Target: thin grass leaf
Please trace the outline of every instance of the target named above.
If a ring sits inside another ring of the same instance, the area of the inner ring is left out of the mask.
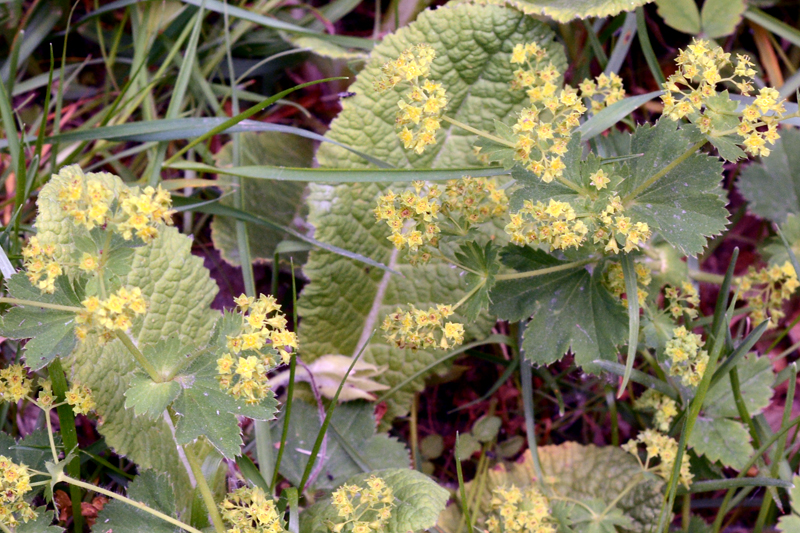
[[[7,279],[14,275],[16,272],[13,266],[5,252],[1,246],[0,248],[0,273],[2,273],[3,277]]]
[[[353,358],[352,362],[345,374],[338,387],[336,392],[331,400],[322,425],[316,439],[304,471],[303,476],[299,485],[299,492],[303,492],[312,471],[330,423],[334,410],[338,403],[338,398],[345,383],[364,350],[371,340],[375,333],[374,329],[370,338]]]
[[[456,432],[455,452],[456,462],[456,466],[459,489],[461,504],[461,509],[467,525],[467,531],[471,533],[473,529],[469,507],[460,459],[461,456],[460,451],[460,436],[459,432]]]
[[[800,30],[776,18],[753,6],[749,6],[744,13],[745,18],[763,27],[769,31],[787,40],[796,46],[800,46]]]
[[[525,421],[526,435],[530,453],[531,453],[537,480],[540,487],[547,497],[550,495],[550,489],[545,481],[538,452],[538,445],[535,433],[535,410],[532,386],[532,376],[531,363],[524,358],[524,353],[520,345],[518,357],[520,360],[520,379],[522,383],[522,392]]]
[[[688,489],[681,487],[678,491],[678,495],[687,494],[693,494],[705,492],[713,492],[721,490],[732,489],[744,487],[776,487],[788,489],[792,488],[793,484],[789,481],[774,478],[762,477],[754,477],[750,478],[737,478],[718,480],[694,481]]]
[[[252,485],[262,489],[266,494],[270,494],[270,488],[253,462],[245,453],[236,458],[236,463],[243,477],[252,484]]]
[[[642,7],[638,7],[636,10],[638,36],[641,48],[649,68],[658,86],[662,86],[666,81],[657,57],[652,47],[649,37],[644,11]]]
[[[638,288],[638,278],[635,269],[633,258],[631,254],[623,254],[621,262],[626,289],[629,320],[629,327],[628,350],[623,378],[618,390],[618,399],[622,396],[626,389],[630,377],[638,347],[639,329],[640,318],[639,313]]]
[[[8,58],[0,68],[0,77],[5,82],[12,83],[10,87],[13,92],[13,80],[17,73],[16,68],[17,64],[25,62],[31,55],[41,44],[50,33],[55,25],[60,19],[62,14],[60,9],[39,9],[37,13],[31,18],[26,28],[19,30],[22,35],[21,39],[13,51],[12,56]]]
[[[298,489],[291,487],[284,491],[289,509],[289,516],[288,529],[290,533],[299,533],[300,524],[299,521],[299,498]]]
[[[663,94],[663,91],[654,91],[642,95],[626,98],[603,109],[593,116],[579,127],[577,131],[581,134],[581,140],[586,141],[598,135],[614,125],[634,111],[649,101]]]
[[[234,176],[257,179],[341,183],[376,183],[409,182],[418,180],[431,181],[439,181],[457,179],[467,175],[474,177],[489,177],[507,174],[509,172],[499,167],[447,169],[346,169],[324,168],[299,168],[262,166],[219,167],[193,162],[177,162],[167,166],[175,169]]]
[[[624,61],[627,56],[637,30],[637,20],[635,12],[628,12],[620,32],[619,37],[606,65],[604,71],[605,74],[618,73]]]
[[[769,325],[769,321],[764,321],[751,331],[748,335],[731,354],[717,369],[712,377],[711,384],[712,387],[721,379],[725,377],[733,368],[750,350],[760,338],[767,329]]]

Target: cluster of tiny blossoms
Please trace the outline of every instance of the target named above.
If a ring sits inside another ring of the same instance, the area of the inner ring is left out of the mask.
[[[55,246],[52,244],[41,245],[37,237],[32,235],[22,252],[23,262],[29,282],[44,292],[53,293],[55,289],[55,281],[63,272],[62,266],[54,259],[55,251]]]
[[[37,515],[30,506],[23,498],[25,494],[31,490],[30,477],[26,466],[15,464],[10,458],[0,455],[0,524],[13,527],[19,523],[19,519],[26,523],[30,520],[36,519]]]
[[[83,342],[91,330],[100,334],[103,340],[109,340],[115,331],[126,331],[131,327],[134,317],[145,314],[147,305],[139,287],[130,288],[122,287],[106,299],[102,300],[95,296],[89,297],[82,302],[84,309],[77,314],[76,321],[78,325],[75,330],[76,336]]]
[[[27,397],[32,391],[32,382],[27,376],[27,371],[24,365],[20,364],[13,364],[0,370],[0,399],[10,402],[15,403],[22,399]]]
[[[327,528],[333,533],[364,533],[379,532],[384,530],[395,505],[392,488],[387,485],[383,479],[372,474],[365,482],[365,486],[350,484],[344,484],[334,491],[331,496],[331,504],[337,512],[337,521],[327,521]]]
[[[377,206],[373,211],[376,219],[385,221],[392,233],[388,238],[397,249],[409,248],[409,259],[412,264],[425,263],[430,260],[432,254],[424,248],[429,247],[437,248],[439,241],[439,236],[443,229],[449,233],[463,235],[473,226],[483,223],[491,217],[501,215],[507,211],[507,198],[504,190],[499,188],[494,179],[466,177],[456,180],[449,180],[444,187],[419,181],[413,183],[414,191],[409,190],[399,194],[390,191],[379,197]]]
[[[491,504],[492,514],[486,521],[486,530],[491,533],[556,533],[556,528],[551,519],[548,500],[535,486],[529,486],[523,491],[513,485],[509,488],[495,488],[492,493]]]
[[[657,429],[662,432],[667,432],[674,417],[678,415],[677,403],[672,399],[652,389],[647,389],[633,404],[634,408],[638,410],[654,410],[654,422]]]
[[[640,433],[636,439],[632,439],[621,447],[635,456],[644,470],[651,472],[668,481],[671,477],[673,466],[677,457],[678,449],[678,442],[666,435],[657,431],[648,429]],[[688,454],[683,453],[680,471],[679,482],[688,488],[694,476],[691,474]],[[646,458],[643,464],[638,451],[640,444],[644,445],[646,450]],[[659,460],[656,465],[649,464],[655,460]]]
[[[679,377],[684,385],[695,387],[700,383],[707,368],[708,360],[708,354],[706,350],[701,349],[704,345],[701,335],[692,333],[683,326],[673,329],[673,338],[666,343],[665,352],[671,361],[670,370],[670,375]]]
[[[156,189],[148,187],[140,192],[136,188],[132,189],[125,188],[116,199],[114,192],[98,177],[92,174],[86,175],[75,167],[68,167],[61,172],[67,171],[69,179],[61,185],[58,195],[58,200],[62,210],[71,216],[76,225],[84,226],[88,230],[113,224],[115,231],[130,241],[134,234],[147,244],[158,235],[158,225],[171,223],[170,215],[171,199],[169,193],[160,187]]]
[[[633,222],[624,212],[624,207],[619,196],[613,195],[599,214],[589,212],[578,214],[572,204],[551,199],[547,205],[541,202],[525,201],[522,208],[517,212],[510,215],[510,221],[505,228],[513,243],[523,246],[527,244],[548,244],[551,250],[558,249],[578,248],[590,239],[594,244],[605,243],[604,251],[615,254],[637,250],[649,239],[652,233],[647,223],[641,222]],[[606,187],[609,179],[602,169],[591,175],[592,182],[599,189]]]
[[[777,327],[779,320],[784,317],[783,304],[785,300],[789,299],[800,284],[795,271],[790,262],[786,261],[782,266],[774,265],[768,268],[758,270],[751,266],[746,275],[739,279],[739,298],[744,300],[751,309],[750,313],[751,319],[757,324],[769,319],[769,329]]]
[[[286,531],[279,516],[278,510],[273,500],[267,498],[263,490],[257,487],[249,488],[243,487],[227,495],[225,499],[219,504],[220,513],[224,521],[231,525],[225,533],[282,533]]]
[[[88,386],[75,383],[65,395],[66,402],[72,407],[75,414],[87,414],[96,408],[96,404],[93,398],[92,392]]]
[[[413,350],[431,348],[447,349],[462,344],[464,337],[464,329],[462,324],[444,320],[453,314],[452,306],[445,305],[438,305],[425,311],[409,304],[411,310],[403,312],[399,307],[396,312],[386,316],[381,327],[385,333],[384,337],[392,344],[400,349],[409,348]]]
[[[738,55],[735,62],[721,48],[706,41],[695,39],[687,49],[681,50],[676,60],[679,68],[664,84],[665,93],[662,97],[664,105],[664,114],[675,120],[686,117],[698,126],[703,133],[719,137],[736,133],[743,139],[736,144],[742,144],[745,150],[752,155],[768,156],[771,152],[766,143],[773,144],[779,137],[777,126],[785,110],[777,90],[767,87],[760,89],[755,101],[741,112],[741,121],[732,129],[726,104],[728,100],[727,93],[722,93],[723,99],[719,99],[716,89],[717,83],[728,82],[734,84],[744,96],[748,96],[753,90],[753,80],[756,73],[748,56]],[[733,68],[733,73],[728,77],[722,77],[722,71]],[[762,126],[767,126],[765,131],[757,130]]]
[[[611,294],[620,299],[623,305],[627,305],[627,291],[622,266],[618,263],[611,263],[608,267],[604,275],[604,283]],[[637,298],[640,306],[644,306],[648,293],[646,288],[651,284],[652,278],[650,269],[642,263],[635,263],[635,271],[637,278]]]
[[[617,74],[612,72],[610,75],[602,74],[597,77],[593,80],[587,79],[580,83],[579,87],[582,97],[591,99],[591,111],[595,114],[605,107],[613,104],[623,99],[626,93],[623,87],[622,80]]]
[[[281,363],[288,363],[291,357],[290,351],[298,348],[296,333],[287,330],[287,320],[280,311],[281,307],[272,296],[261,295],[257,298],[249,297],[243,294],[234,300],[241,320],[241,327],[236,334],[227,336],[227,352],[217,360],[217,369],[221,388],[236,398],[240,398],[251,404],[258,403],[269,395],[267,372],[278,364],[275,355],[279,355]]]
[[[418,154],[423,153],[426,147],[436,143],[436,132],[441,126],[441,117],[447,102],[445,90],[441,84],[427,79],[430,72],[430,66],[435,56],[435,51],[431,46],[423,43],[406,50],[395,60],[387,63],[382,67],[383,76],[374,83],[375,91],[385,92],[403,81],[411,86],[398,103],[399,110],[396,116],[396,126],[403,129],[397,134],[406,149],[413,149]]]
[[[684,314],[691,318],[695,318],[698,313],[696,308],[700,302],[699,295],[696,289],[689,281],[682,283],[681,288],[669,286],[665,288],[665,296],[668,303],[667,308],[673,317],[677,319],[683,316]]]

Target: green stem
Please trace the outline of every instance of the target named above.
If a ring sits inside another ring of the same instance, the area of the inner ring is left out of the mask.
[[[463,304],[476,293],[484,286],[486,282],[486,278],[483,278],[480,283],[479,283],[472,289],[459,301],[453,305],[452,309],[455,310]]]
[[[62,311],[75,312],[81,312],[83,309],[76,307],[53,304],[43,302],[5,297],[0,297],[0,303],[6,303],[24,306],[31,306]]]
[[[83,488],[87,490],[96,492],[121,501],[152,515],[191,533],[202,533],[201,531],[193,527],[165,514],[155,510],[140,502],[135,501],[121,495],[98,486],[87,483],[71,477],[61,472],[57,478],[56,482],[63,482]]]
[[[217,508],[213,495],[202,470],[201,466],[194,454],[187,445],[183,448],[187,461],[191,468],[202,497],[217,533],[225,533],[226,529]]]
[[[512,148],[516,148],[515,144],[499,137],[479,129],[473,127],[469,125],[443,114],[442,120],[460,128],[497,143]]]
[[[613,510],[617,503],[626,495],[642,481],[643,474],[637,474],[626,486],[615,499],[610,502],[601,514],[603,517]]]
[[[495,280],[499,281],[506,280],[521,279],[539,276],[576,268],[597,261],[594,259],[585,259],[547,268],[530,271],[507,274],[503,274],[495,276]]]
[[[688,274],[690,278],[697,281],[709,283],[717,285],[721,285],[724,279],[724,276],[692,269],[689,269]]]
[[[1,522],[0,523],[0,531],[2,531],[4,533],[13,533],[12,531]]]
[[[48,409],[43,409],[45,416],[48,432],[47,430],[51,452],[53,457],[54,463],[58,463],[58,452],[55,444],[52,427],[51,416],[51,408],[46,408]]]
[[[140,365],[145,370],[152,380],[158,383],[162,382],[163,380],[159,373],[136,346],[128,335],[128,334],[122,331],[117,331],[116,335],[122,342]]]
[[[686,160],[708,142],[704,139],[689,147],[683,154],[682,154],[662,169],[646,180],[645,182],[630,193],[623,199],[623,203],[626,204],[636,197],[649,187],[665,176],[675,168]]]

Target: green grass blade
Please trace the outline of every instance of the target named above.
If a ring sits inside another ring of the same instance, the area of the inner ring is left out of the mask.
[[[206,201],[197,201],[180,196],[172,195],[173,206],[177,207],[176,211],[190,210],[218,216],[227,216],[235,219],[262,226],[290,234],[295,238],[310,244],[316,247],[398,275],[403,275],[398,272],[379,262],[367,257],[317,240],[302,234],[291,228],[234,208],[220,204],[217,199]]]
[[[49,34],[62,15],[60,9],[39,9],[37,13],[31,18],[26,28],[19,30],[22,34],[21,39],[13,51],[12,56],[8,58],[0,68],[0,76],[2,80],[11,83],[10,88],[13,93],[13,78],[17,75],[16,68],[17,64],[21,63],[27,60],[31,55],[41,44]]]
[[[456,466],[462,512],[465,518],[468,532],[472,533],[473,529],[468,500],[462,471],[460,455],[460,434],[456,431],[455,454]]]
[[[627,98],[615,103],[600,111],[580,126],[577,131],[581,134],[581,140],[586,141],[600,134],[620,121],[634,111],[649,101],[664,93],[661,91],[655,91],[641,95]]]
[[[666,396],[676,401],[680,401],[680,396],[677,391],[665,382],[638,370],[633,369],[630,374],[630,380],[646,387],[651,388]],[[618,363],[604,360],[594,360],[593,364],[600,367],[604,370],[619,376],[625,376],[626,367]]]
[[[630,377],[638,347],[639,329],[640,323],[638,293],[638,278],[635,269],[633,258],[631,254],[623,254],[621,261],[627,296],[627,305],[629,317],[629,329],[628,350],[623,378],[618,390],[618,398],[622,396],[626,389]]]
[[[236,458],[236,463],[244,478],[254,486],[261,488],[266,494],[270,494],[270,488],[253,462],[247,455],[244,454]]]
[[[194,140],[180,150],[164,164],[168,165],[172,164],[191,148],[213,136],[224,131],[229,128],[250,117],[282,98],[300,89],[310,86],[331,81],[346,79],[346,77],[334,77],[303,83],[278,93],[258,104],[224,122],[198,138]]]
[[[604,71],[607,74],[619,72],[631,46],[637,30],[636,14],[632,12],[628,12],[620,32],[618,39],[610,56]]]
[[[712,387],[721,379],[725,377],[733,368],[750,350],[765,332],[769,325],[769,321],[764,321],[751,331],[726,360],[718,367],[713,376],[711,382]]]
[[[637,31],[639,42],[649,68],[655,80],[660,88],[665,82],[665,78],[660,66],[658,59],[652,47],[649,37],[644,11],[642,7],[636,8],[637,26]]]
[[[737,478],[718,480],[697,481],[692,483],[688,490],[683,487],[679,489],[679,494],[710,492],[745,487],[777,487],[789,489],[793,487],[792,482],[779,479],[763,477],[754,477],[752,478]]]
[[[787,40],[796,46],[800,46],[800,30],[776,18],[753,6],[749,6],[744,13],[745,18],[763,27],[769,31]]]
[[[179,162],[167,165],[171,168],[207,173],[222,174],[247,178],[271,180],[343,183],[373,183],[410,182],[418,180],[437,181],[457,179],[467,175],[474,177],[488,177],[507,174],[509,172],[499,167],[448,169],[340,169],[318,168],[300,168],[261,166],[247,166],[219,168],[201,163],[187,162]]]

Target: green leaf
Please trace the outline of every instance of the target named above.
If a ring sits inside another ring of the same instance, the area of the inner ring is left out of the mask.
[[[474,272],[467,272],[465,276],[466,284],[466,289],[471,295],[463,304],[462,313],[470,320],[475,320],[483,310],[487,309],[490,303],[489,292],[495,283],[495,276],[499,268],[499,264],[497,260],[497,247],[493,246],[491,240],[483,248],[474,241],[470,241],[461,245],[455,256],[458,263]]]
[[[287,39],[294,45],[299,48],[305,48],[322,57],[333,59],[341,59],[350,60],[363,59],[367,56],[364,52],[352,51],[336,44],[314,36],[298,36]]]
[[[57,357],[66,357],[73,351],[77,343],[74,332],[76,316],[74,312],[50,309],[29,305],[12,307],[0,320],[0,335],[13,339],[31,339],[25,346],[25,362],[31,369],[36,370],[44,367]],[[30,283],[25,273],[20,272],[8,279],[7,286],[10,297],[21,299],[74,307],[81,307],[80,301],[64,275],[56,281],[56,291],[52,294],[43,293]]]
[[[159,518],[118,500],[112,500],[98,513],[97,524],[102,526],[104,532],[112,530],[116,533],[137,533],[144,531],[155,533],[175,533],[183,530],[166,522]],[[152,509],[179,519],[176,515],[175,488],[166,474],[159,474],[150,470],[146,470],[136,477],[128,486],[127,497],[136,501],[143,503]]]
[[[544,24],[509,8],[461,4],[420,13],[415,22],[386,37],[374,50],[368,63],[351,89],[356,95],[343,101],[343,110],[333,122],[327,137],[379,158],[398,168],[460,168],[479,165],[470,150],[477,137],[457,128],[446,128],[438,134],[439,143],[421,155],[405,150],[395,134],[395,113],[400,91],[378,94],[372,88],[382,65],[415,44],[426,42],[436,50],[431,78],[443,84],[449,96],[447,114],[474,127],[493,132],[495,120],[504,120],[524,106],[527,95],[507,92],[514,69],[509,61],[514,42],[535,42],[546,47],[556,68],[566,67],[566,58],[552,31]],[[311,183],[309,199],[309,222],[314,226],[316,239],[368,256],[390,266],[406,277],[392,276],[326,252],[312,251],[304,271],[309,280],[299,301],[301,343],[307,360],[327,354],[354,355],[387,313],[409,303],[421,307],[458,301],[464,294],[464,282],[455,269],[437,260],[419,268],[404,264],[388,239],[389,229],[376,223],[372,211],[385,187],[363,184],[331,186]],[[365,361],[389,368],[379,377],[382,383],[393,386],[438,359],[434,353],[392,348],[377,334],[363,353]],[[363,159],[328,143],[320,148],[316,156],[321,166],[362,169],[368,165]],[[385,421],[406,412],[413,393],[422,387],[424,376],[419,376],[391,399]],[[483,318],[467,329],[467,336],[484,337],[491,323]]]
[[[163,415],[164,411],[179,395],[181,387],[176,381],[157,383],[144,373],[136,373],[131,379],[129,389],[125,392],[126,400],[125,409],[134,409],[135,416],[145,416],[152,420],[154,420]]]
[[[737,365],[742,396],[750,416],[755,416],[762,412],[769,405],[774,392],[772,388],[774,380],[774,375],[771,363],[767,357],[758,357],[754,352],[746,356]],[[705,416],[712,417],[739,417],[729,379],[725,377],[717,382],[707,393],[703,406]]]
[[[342,403],[334,410],[328,432],[325,455],[320,454],[318,461],[323,461],[322,470],[312,486],[315,490],[335,488],[349,478],[362,472],[385,468],[407,468],[409,464],[409,452],[401,442],[385,433],[376,433],[372,403],[360,401]],[[302,401],[297,401],[293,404],[287,443],[279,472],[296,486],[300,482],[309,457],[307,452],[312,448],[321,426],[317,407]],[[279,441],[283,424],[282,416],[273,430],[273,440]]]
[[[347,480],[347,484],[358,484],[364,487],[364,482],[371,474],[381,477],[392,490],[396,505],[385,528],[386,533],[404,533],[424,530],[434,526],[449,497],[449,493],[426,475],[416,471],[407,469],[385,469],[354,476]],[[330,520],[335,522],[337,517],[335,508],[328,499],[324,499],[305,511],[300,518],[300,533],[324,533],[328,531],[326,522]]]
[[[784,533],[792,533],[800,531],[800,475],[794,475],[792,481],[794,488],[790,489],[789,493],[791,509],[791,514],[780,517],[778,523],[778,530]]]
[[[617,526],[629,529],[632,525],[632,520],[628,517],[619,509],[615,507],[606,512],[607,503],[597,498],[582,502],[586,507],[579,505],[573,505],[569,512],[569,517],[572,521],[572,526],[578,526],[581,533],[617,533]],[[592,513],[585,507],[591,508]]]
[[[502,420],[496,416],[481,416],[474,424],[471,433],[477,440],[483,443],[490,442],[496,438],[502,425]]]
[[[616,15],[622,12],[631,11],[653,0],[509,0],[504,2],[500,0],[475,0],[479,3],[504,4],[511,5],[527,14],[548,16],[558,22],[564,23],[577,18],[597,17],[601,18]]]
[[[242,438],[237,416],[244,416],[259,420],[268,420],[272,418],[277,409],[277,401],[272,394],[259,403],[251,405],[235,398],[220,388],[216,364],[217,354],[205,352],[185,371],[176,376],[174,381],[181,384],[180,393],[174,404],[174,409],[178,417],[175,436],[177,443],[183,445],[191,443],[203,436],[225,457],[231,460],[241,454]],[[225,322],[223,317],[219,322]]]
[[[630,153],[643,155],[624,164],[630,171],[622,185],[627,212],[648,223],[651,229],[656,232],[685,255],[695,255],[701,252],[705,246],[708,238],[719,234],[726,228],[728,212],[725,208],[724,193],[720,186],[722,166],[717,158],[696,152],[681,161],[679,159],[695,143],[702,139],[694,127],[680,126],[665,117],[654,126],[644,125],[637,127],[631,138]],[[665,175],[651,184],[652,178],[669,169]]]
[[[14,533],[60,533],[66,530],[58,526],[51,525],[55,519],[55,512],[46,508],[45,505],[34,509],[37,514],[37,519],[25,523],[21,523],[14,528]]]
[[[792,533],[800,531],[800,516],[792,515],[785,516],[780,516],[777,527],[779,532],[786,533]]]
[[[655,0],[658,7],[658,13],[664,20],[667,25],[681,32],[695,35],[701,32],[701,18],[695,0]]]
[[[295,224],[306,215],[303,200],[306,183],[291,181],[266,181],[241,178],[244,202],[243,210],[297,230],[303,231]],[[313,159],[313,142],[308,139],[298,138],[275,132],[245,133],[240,135],[241,165],[287,166],[292,167],[310,167]],[[213,243],[225,260],[234,265],[240,265],[234,218],[215,216],[211,226]],[[287,238],[287,234],[273,229],[259,228],[248,225],[250,251],[254,260],[272,260],[277,244]],[[228,142],[215,156],[217,166],[226,167],[232,164],[232,142]],[[220,204],[233,207],[234,202],[231,196],[221,198]],[[232,184],[232,178],[220,174],[219,181],[224,184]],[[237,189],[233,194],[241,194]]]
[[[740,422],[725,418],[714,418],[698,417],[694,429],[689,438],[688,444],[698,455],[702,455],[714,462],[719,461],[724,465],[739,470],[747,463],[754,451],[750,441],[750,436],[744,425]]]
[[[781,137],[775,144],[769,157],[762,159],[743,170],[736,186],[749,204],[749,210],[756,215],[780,224],[785,222],[789,214],[800,215],[800,132],[795,128],[781,129]]]
[[[744,0],[705,0],[700,15],[702,30],[706,38],[717,39],[732,34],[742,20],[743,13],[747,8],[747,2]]]
[[[770,265],[782,265],[790,260],[788,250],[778,235],[769,239],[760,251],[764,257],[769,261]],[[786,220],[780,227],[781,231],[789,244],[796,257],[800,256],[800,217],[790,213],[786,218]]]
[[[576,364],[587,369],[591,368],[591,362],[598,359],[617,361],[617,346],[626,340],[628,329],[627,313],[618,300],[612,296],[601,282],[602,268],[595,266],[593,275],[582,266],[534,277],[498,281],[490,294],[492,302],[490,312],[505,320],[518,321],[530,317],[524,333],[523,349],[527,358],[540,365],[547,365],[560,359],[569,351],[574,352]],[[530,271],[561,266],[565,264],[542,251],[529,248],[510,247],[502,255],[503,263],[519,271]]]

